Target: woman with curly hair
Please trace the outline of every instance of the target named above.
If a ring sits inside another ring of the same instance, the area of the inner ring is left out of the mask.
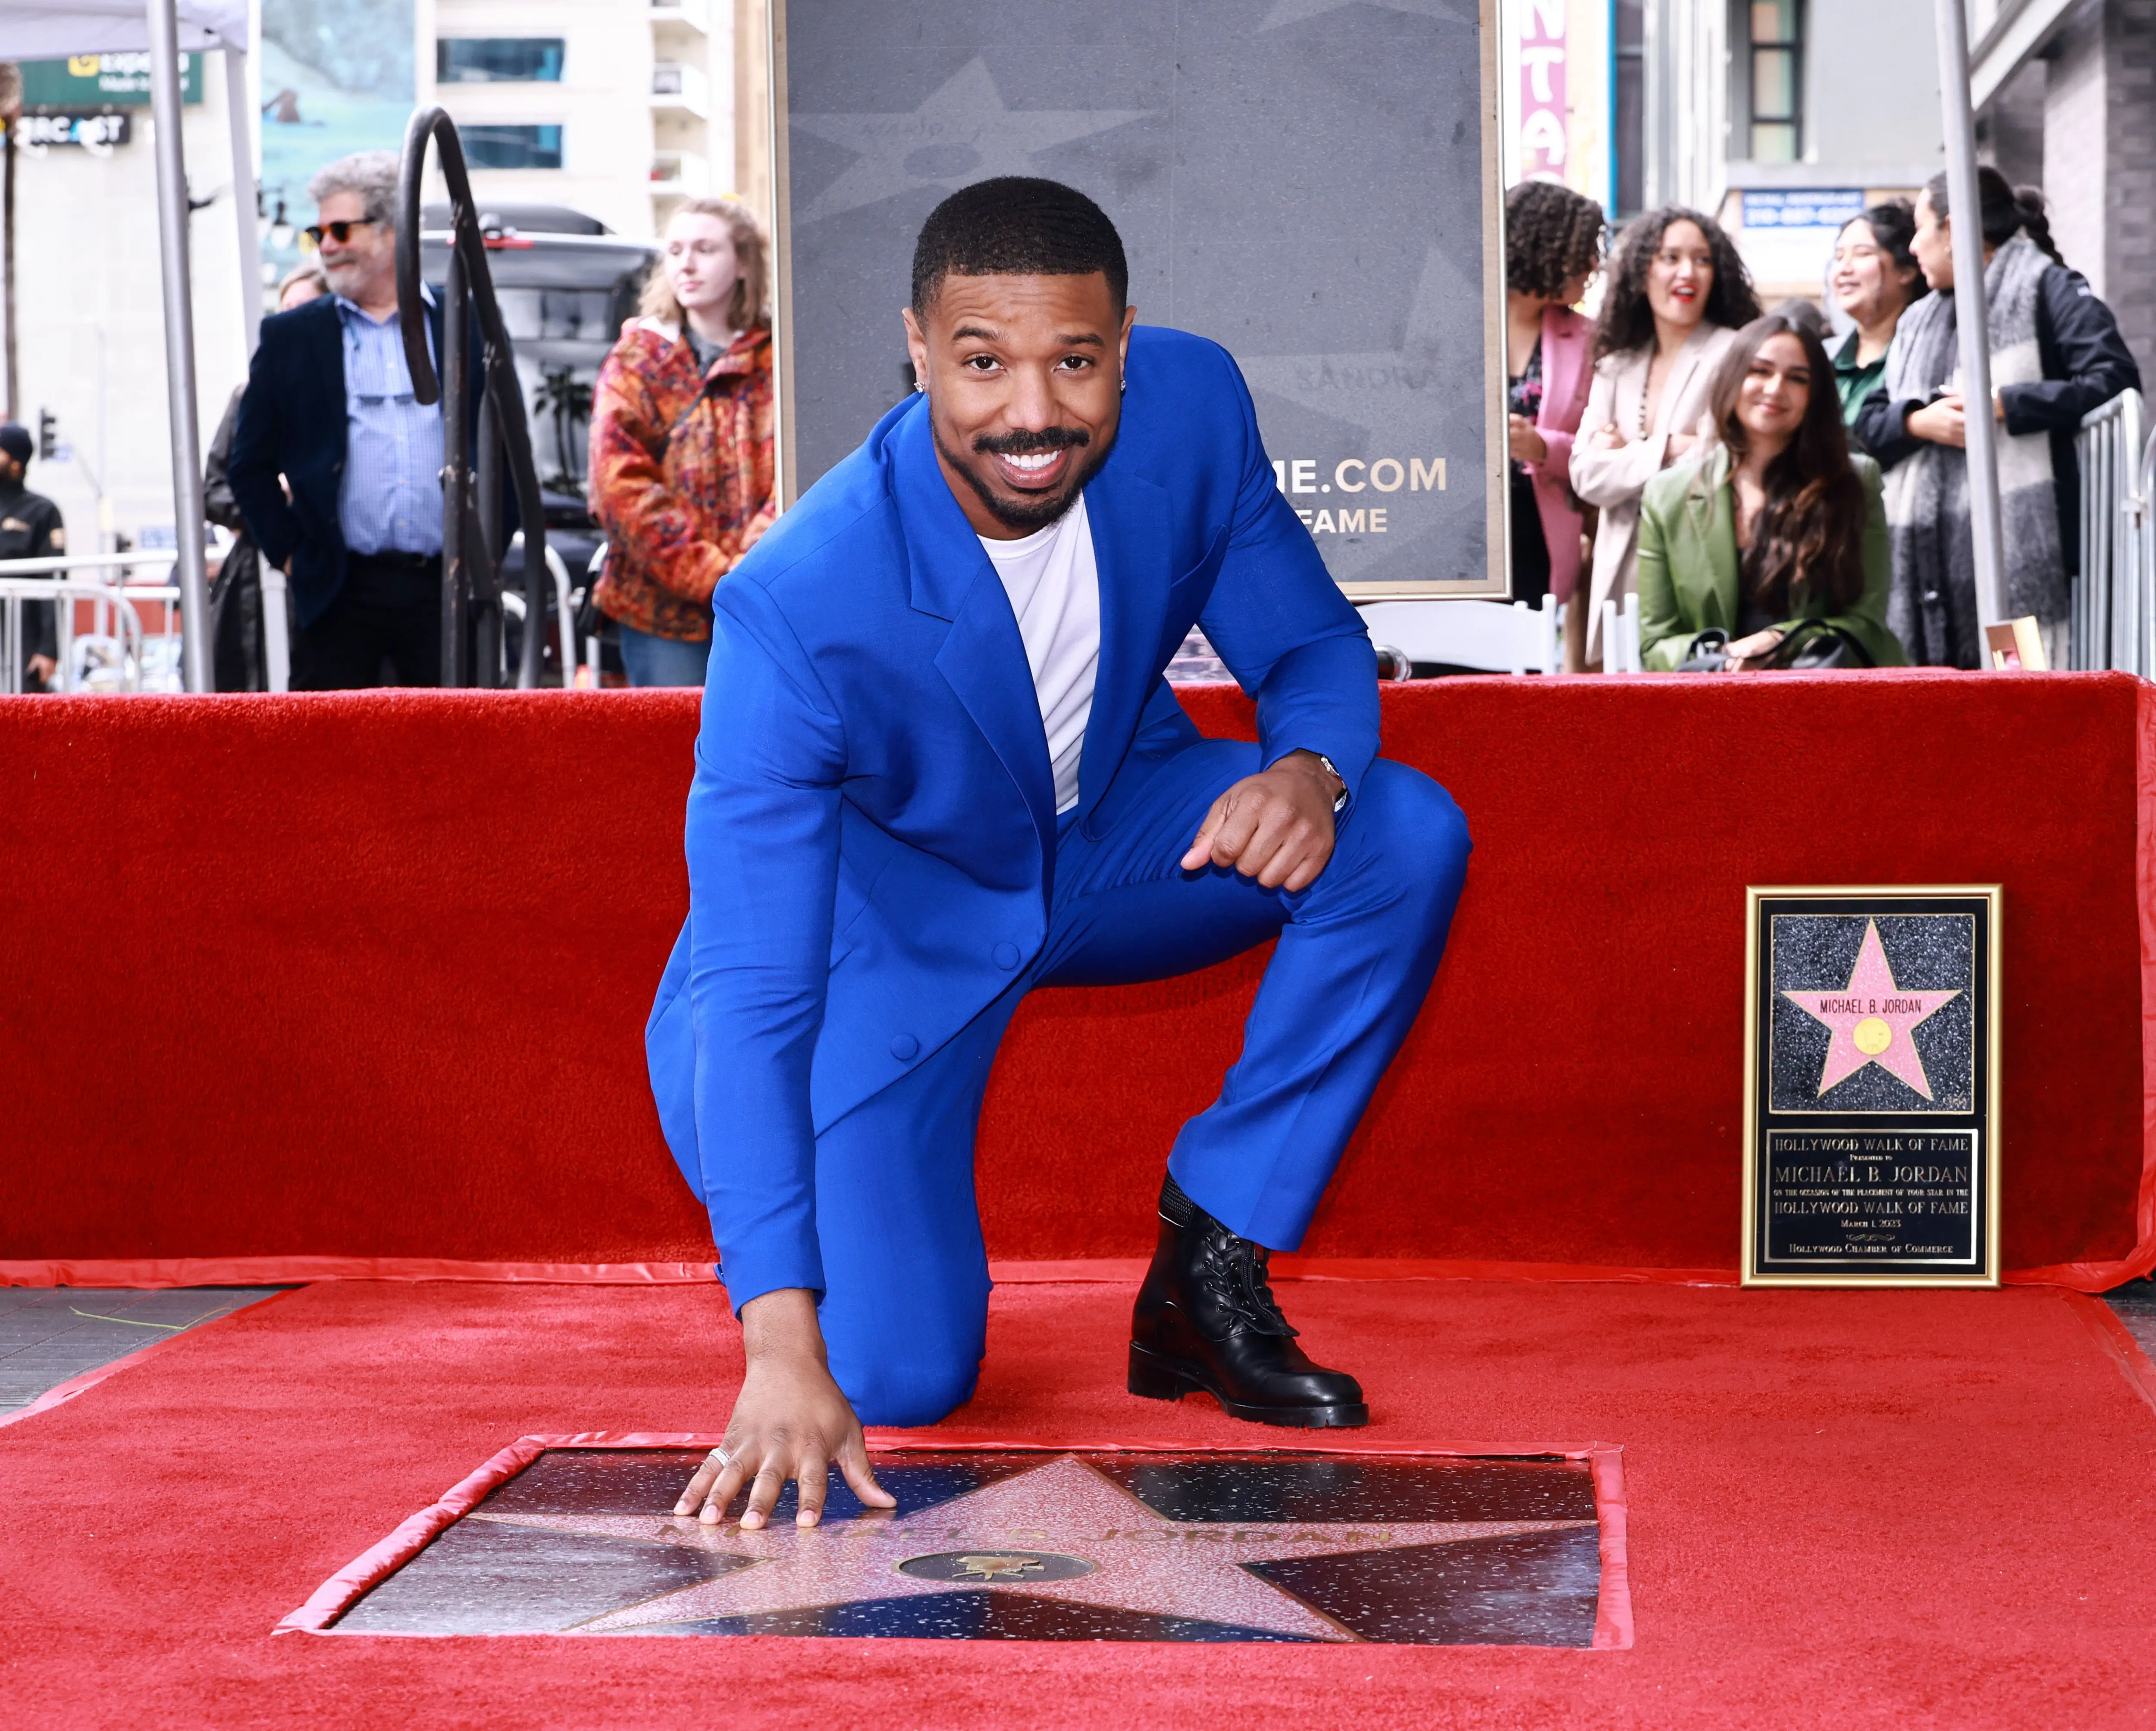
[[[1712,380],[1708,413],[1718,439],[1691,460],[1651,479],[1644,491],[1640,513],[1637,573],[1642,665],[1652,670],[1682,667],[1705,632],[1722,633],[1724,671],[1775,665],[1776,652],[1804,621],[1823,621],[1826,634],[1854,642],[1860,664],[1899,665],[1907,658],[1885,621],[1889,585],[1887,538],[1877,464],[1851,451],[1825,349],[1806,322],[1776,313],[1755,320],[1735,335]]]
[[[1568,481],[1573,438],[1586,403],[1592,324],[1573,309],[1601,260],[1604,216],[1599,204],[1555,182],[1530,180],[1512,188],[1506,199],[1508,406],[1512,485],[1512,571],[1513,598],[1535,602],[1551,593],[1562,603],[1572,599],[1581,563],[1582,511]]]
[[[593,598],[619,626],[624,664],[634,686],[702,685],[711,646],[712,592],[773,521],[773,394],[766,242],[752,212],[732,198],[694,198],[673,212],[637,318],[627,325],[599,371],[590,426],[592,506],[608,537],[607,567]]]
[[[1594,378],[1569,466],[1574,492],[1599,511],[1587,622],[1589,660],[1599,657],[1600,613],[1605,600],[1633,592],[1638,511],[1642,491],[1656,475],[1715,439],[1706,410],[1714,370],[1735,340],[1736,330],[1761,315],[1748,272],[1732,244],[1712,218],[1681,207],[1664,207],[1635,218],[1620,236],[1594,339]]]

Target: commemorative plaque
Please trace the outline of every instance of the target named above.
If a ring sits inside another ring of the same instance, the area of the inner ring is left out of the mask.
[[[1743,1282],[1747,1285],[1996,1286],[1999,1282],[1998,1009],[1999,889],[1996,886],[1753,888],[1748,893]]]

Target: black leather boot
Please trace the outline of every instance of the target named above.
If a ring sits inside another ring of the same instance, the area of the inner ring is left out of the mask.
[[[1233,1417],[1256,1422],[1292,1427],[1357,1427],[1369,1421],[1362,1391],[1353,1376],[1317,1367],[1300,1348],[1266,1282],[1267,1250],[1234,1234],[1190,1201],[1170,1177],[1164,1184],[1160,1206],[1162,1225],[1158,1247],[1134,1309],[1128,1379],[1131,1395],[1173,1401],[1193,1391],[1209,1392]]]

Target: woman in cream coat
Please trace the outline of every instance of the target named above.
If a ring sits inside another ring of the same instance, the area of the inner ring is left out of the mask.
[[[1712,381],[1738,328],[1760,315],[1743,259],[1716,223],[1697,212],[1667,206],[1636,218],[1620,239],[1596,332],[1594,376],[1570,460],[1573,491],[1599,512],[1587,619],[1589,660],[1600,660],[1600,617],[1604,601],[1633,593],[1640,498],[1647,484],[1666,466],[1686,460],[1714,439],[1707,412]]]

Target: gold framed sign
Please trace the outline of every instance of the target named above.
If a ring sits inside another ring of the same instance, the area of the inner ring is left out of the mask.
[[[1748,890],[1746,989],[1743,1283],[1748,1286],[1995,1286],[1999,1285],[1999,886],[1753,887]]]

